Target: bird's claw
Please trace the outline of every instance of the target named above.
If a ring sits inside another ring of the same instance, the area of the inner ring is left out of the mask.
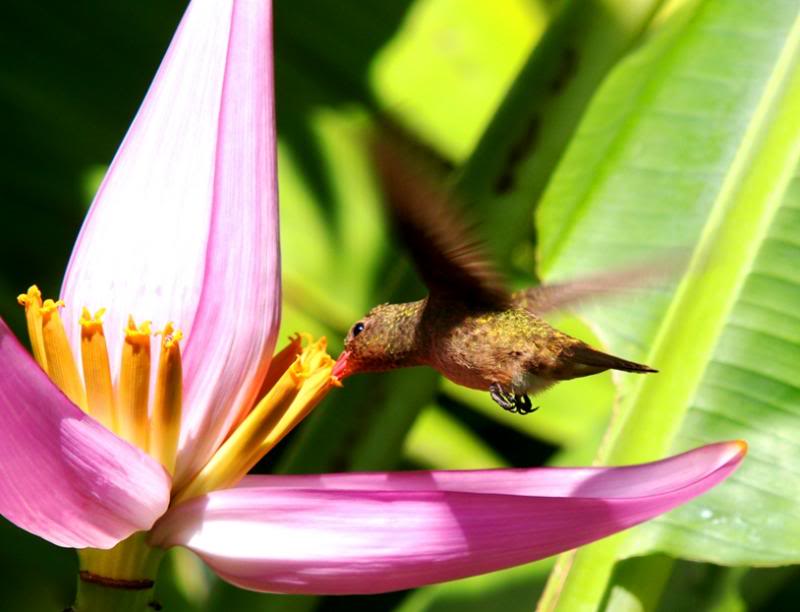
[[[523,394],[521,395],[514,395],[514,400],[516,407],[516,412],[521,415],[526,415],[535,412],[540,408],[538,406],[534,407],[532,406],[532,402],[527,394]]]
[[[526,415],[536,411],[539,407],[533,407],[530,398],[525,394],[515,394],[507,392],[498,384],[490,385],[490,395],[495,402],[501,407],[509,412],[521,415]]]
[[[513,396],[508,394],[497,384],[492,384],[489,389],[491,398],[503,409],[509,411],[516,411],[514,400]]]

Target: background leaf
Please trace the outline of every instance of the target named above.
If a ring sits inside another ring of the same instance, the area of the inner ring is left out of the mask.
[[[791,262],[798,257],[797,165],[800,153],[800,10],[794,2],[750,3],[710,1],[684,7],[667,26],[621,64],[596,97],[540,206],[542,268],[550,279],[585,266],[586,253],[595,253],[595,265],[607,266],[626,258],[696,244],[689,266],[675,294],[627,302],[592,316],[599,334],[615,352],[637,356],[663,370],[659,376],[630,381],[628,395],[602,456],[612,463],[639,461],[715,440],[743,437],[752,445],[748,459],[728,483],[656,521],[577,553],[557,607],[567,610],[599,601],[614,558],[654,551],[730,564],[768,564],[798,562],[800,548],[795,491],[800,454],[796,445],[800,393],[794,382],[800,361],[795,309],[798,277]],[[563,587],[554,579],[550,594]]]

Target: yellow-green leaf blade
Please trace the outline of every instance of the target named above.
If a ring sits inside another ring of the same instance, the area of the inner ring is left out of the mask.
[[[732,479],[700,500],[647,526],[579,551],[563,584],[551,583],[546,609],[594,609],[599,603],[616,557],[664,550],[674,555],[733,564],[791,563],[800,560],[800,525],[795,494],[799,483],[800,453],[792,442],[800,433],[800,389],[792,382],[800,367],[797,323],[783,314],[794,312],[800,277],[791,261],[800,255],[791,227],[796,227],[796,196],[791,181],[800,160],[800,10],[797,3],[706,1],[677,14],[669,26],[623,64],[596,97],[542,204],[540,222],[545,277],[571,276],[591,265],[599,268],[661,249],[695,244],[689,268],[676,293],[603,310],[597,314],[598,332],[615,352],[645,360],[663,371],[656,376],[632,380],[604,456],[610,464],[642,461],[708,441],[742,437],[751,443],[750,457]],[[771,423],[781,426],[781,440],[770,438]]]

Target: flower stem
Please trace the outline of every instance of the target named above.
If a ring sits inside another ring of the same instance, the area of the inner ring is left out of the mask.
[[[145,534],[140,532],[131,536],[110,550],[86,549],[78,551],[80,567],[76,600],[72,608],[73,612],[90,612],[112,610],[120,612],[150,612],[157,607],[153,599],[153,593],[157,571],[164,551],[148,546],[145,541]]]

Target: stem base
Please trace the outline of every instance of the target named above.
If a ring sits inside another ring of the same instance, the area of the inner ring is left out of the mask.
[[[145,534],[141,532],[135,534],[108,550],[86,549],[78,551],[80,569],[76,599],[71,612],[95,612],[111,610],[119,612],[149,612],[160,607],[154,601],[154,586],[159,564],[164,554],[163,550],[150,547],[145,541]]]

